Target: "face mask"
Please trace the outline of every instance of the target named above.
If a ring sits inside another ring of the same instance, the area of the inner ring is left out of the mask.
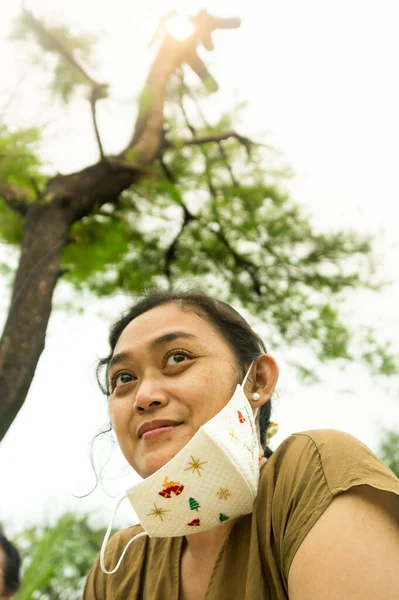
[[[167,537],[184,536],[212,529],[227,521],[252,512],[259,485],[259,462],[263,451],[260,445],[255,416],[243,390],[252,364],[242,384],[238,384],[232,398],[222,410],[200,428],[190,441],[166,464],[153,474],[129,490],[118,502],[103,542],[100,555],[100,566],[104,573],[111,574],[118,569],[129,545],[137,538],[146,535],[153,537]],[[120,503],[125,497],[129,499],[145,531],[132,538],[125,548],[115,568],[111,571],[106,570],[104,564],[105,549],[112,527],[115,514]]]

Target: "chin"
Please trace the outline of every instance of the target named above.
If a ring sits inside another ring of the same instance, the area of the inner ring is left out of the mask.
[[[153,474],[164,466],[182,449],[184,445],[179,445],[179,447],[175,448],[161,450],[152,453],[142,458],[141,464],[136,470],[142,478],[146,478]]]

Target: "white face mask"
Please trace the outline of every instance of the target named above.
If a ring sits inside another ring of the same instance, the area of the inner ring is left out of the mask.
[[[117,570],[130,543],[144,535],[152,537],[168,537],[183,536],[212,529],[226,521],[252,512],[253,504],[257,494],[259,481],[259,463],[263,450],[260,445],[258,424],[243,389],[252,366],[252,363],[242,384],[238,384],[232,397],[224,408],[200,428],[190,441],[167,463],[153,474],[134,487],[130,488],[118,502],[103,542],[100,555],[100,565],[104,573],[111,574]],[[105,549],[111,531],[116,510],[125,496],[129,499],[145,531],[132,538],[125,548],[115,568],[111,571],[106,570],[104,564]]]

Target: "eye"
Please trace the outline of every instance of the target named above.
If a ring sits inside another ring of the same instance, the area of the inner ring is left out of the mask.
[[[171,366],[173,366],[191,359],[191,355],[190,357],[186,352],[182,351],[173,351],[167,356],[166,365]]]
[[[111,388],[112,392],[115,388],[118,388],[124,385],[133,381],[133,376],[127,372],[119,372],[114,375],[111,379]]]

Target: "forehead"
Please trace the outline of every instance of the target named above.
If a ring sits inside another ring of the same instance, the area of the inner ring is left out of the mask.
[[[149,344],[156,339],[168,333],[176,331],[188,333],[195,335],[199,343],[207,345],[209,344],[226,345],[222,337],[210,323],[205,318],[199,314],[196,308],[182,310],[176,303],[170,303],[156,307],[150,310],[137,317],[126,326],[121,335],[115,347],[115,351],[129,350],[132,346],[136,347]]]

